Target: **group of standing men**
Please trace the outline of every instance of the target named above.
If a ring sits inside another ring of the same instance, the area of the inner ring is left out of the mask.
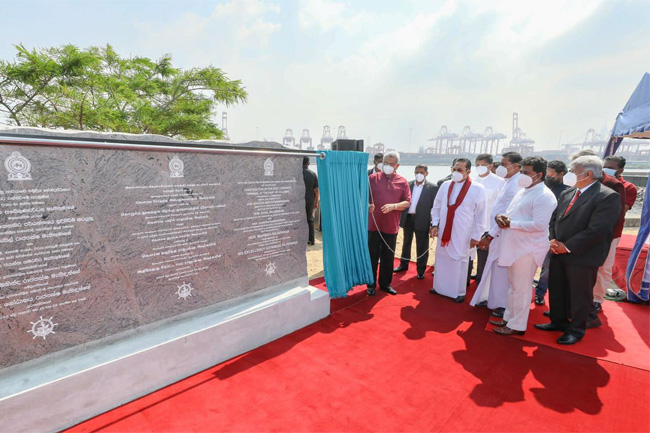
[[[423,279],[429,251],[429,237],[436,238],[435,269],[431,293],[446,296],[458,303],[464,302],[473,258],[476,252],[478,286],[470,305],[490,308],[495,332],[504,335],[522,334],[526,331],[535,275],[538,269],[542,268],[535,294],[535,304],[543,305],[546,292],[550,287],[550,323],[535,325],[538,329],[563,332],[557,343],[573,344],[583,337],[586,329],[602,325],[597,315],[602,309],[605,292],[611,281],[616,247],[621,236],[625,215],[636,199],[636,187],[622,178],[625,159],[617,156],[607,157],[603,163],[591,150],[585,150],[575,155],[568,169],[562,161],[547,161],[540,157],[523,157],[515,152],[504,153],[498,164],[489,153],[475,158],[476,177],[470,177],[472,162],[466,158],[457,158],[453,163],[450,177],[434,184],[427,181],[428,169],[424,164],[415,167],[416,180],[409,182],[397,173],[400,158],[397,152],[375,155],[375,167],[369,170],[370,195],[369,248],[375,282],[367,286],[368,295],[375,295],[376,286],[392,295],[398,293],[391,287],[392,273],[407,271],[410,262],[412,239],[416,238],[417,264],[417,279]],[[401,225],[404,237],[400,265],[393,269],[397,236]]]

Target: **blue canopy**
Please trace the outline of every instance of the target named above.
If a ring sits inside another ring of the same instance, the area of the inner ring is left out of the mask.
[[[608,145],[605,150],[605,156],[613,155],[618,148],[623,138],[650,138],[650,73],[646,72],[625,106],[618,115],[615,122]]]

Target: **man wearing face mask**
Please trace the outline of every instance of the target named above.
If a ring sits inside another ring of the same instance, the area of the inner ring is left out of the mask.
[[[502,155],[501,163],[496,171],[497,175],[505,180],[505,184],[499,193],[493,205],[489,221],[491,226],[487,234],[482,237],[477,248],[484,250],[489,249],[488,257],[485,265],[484,272],[470,305],[475,306],[485,306],[487,300],[487,307],[492,310],[492,316],[502,318],[505,310],[509,288],[507,268],[499,265],[498,261],[500,248],[499,246],[501,230],[495,219],[497,215],[505,213],[515,195],[523,188],[519,183],[522,156],[516,152],[507,152]]]
[[[625,180],[622,175],[627,160],[624,157],[616,155],[612,155],[605,158],[603,171],[610,176],[614,177],[623,184],[625,191],[625,212],[629,211],[634,206],[638,193],[637,187],[632,183]]]
[[[496,326],[494,332],[502,335],[525,334],[532,295],[531,287],[537,268],[542,265],[549,247],[549,222],[557,203],[555,196],[543,183],[547,168],[547,162],[542,157],[530,157],[523,160],[521,164],[522,168],[519,183],[523,188],[515,196],[504,214],[497,215],[496,222],[502,230],[499,255],[499,265],[507,268],[509,285],[507,304],[503,319],[499,321],[492,320],[489,322]]]
[[[370,193],[369,216],[369,237],[368,242],[372,268],[375,281],[379,283],[379,288],[392,295],[396,295],[396,291],[390,286],[392,278],[397,235],[399,230],[401,211],[410,208],[411,194],[407,180],[395,172],[399,167],[399,156],[397,152],[392,151],[385,154],[383,160],[382,172],[369,175]],[[376,283],[367,284],[367,293],[371,296],[375,296]],[[380,261],[379,278],[377,278],[377,268]]]
[[[429,255],[429,232],[431,220],[431,211],[438,187],[426,180],[428,173],[428,167],[424,165],[420,164],[415,167],[415,180],[409,183],[411,194],[411,203],[408,209],[404,210],[401,215],[400,225],[403,229],[403,244],[400,264],[393,272],[403,272],[407,270],[410,262],[412,241],[414,233],[416,240],[417,262],[417,279],[424,279],[424,273],[427,263]]]
[[[368,170],[368,176],[369,176],[376,173],[380,173],[382,172],[383,162],[383,153],[378,153],[374,155],[373,163],[374,161],[374,167]]]
[[[566,174],[567,170],[565,163],[559,160],[555,160],[548,163],[545,184],[558,200],[561,193],[569,187],[563,183],[563,176]],[[548,252],[543,264],[538,283],[535,292],[535,305],[541,305],[545,304],[545,298],[548,288],[549,265],[551,256],[551,252]]]
[[[484,187],[478,183],[473,183],[469,176],[471,169],[471,162],[465,158],[458,158],[452,169],[452,180],[443,183],[436,196],[431,214],[432,221],[431,236],[438,237],[435,266],[437,270],[434,275],[433,287],[431,293],[451,297],[457,304],[465,300],[469,259],[473,251],[486,227],[486,205],[487,200]]]
[[[619,195],[621,205],[618,218],[613,230],[611,243],[609,252],[604,264],[599,268],[597,280],[593,289],[594,300],[593,305],[594,309],[598,313],[602,312],[602,303],[604,302],[607,288],[612,280],[612,270],[615,260],[615,252],[624,228],[625,218],[626,194],[624,185],[621,181],[603,171],[598,180],[604,185],[613,190]],[[590,149],[584,149],[571,156],[573,161],[582,156],[592,156],[597,157],[594,151]],[[589,324],[589,327],[600,326],[600,321],[594,321]]]
[[[620,213],[621,203],[620,198],[616,192],[598,182],[602,175],[602,163],[598,157],[588,155],[576,158],[571,164],[571,171],[564,176],[564,183],[574,187],[561,194],[557,207],[551,218],[550,225],[550,251],[553,255],[550,264],[549,291],[551,324],[535,324],[536,328],[547,331],[562,331],[563,335],[556,341],[560,344],[574,344],[582,339],[587,328],[594,327],[590,323],[600,324],[592,303],[594,285],[597,279],[598,269],[606,259],[611,241],[613,229]]]
[[[480,183],[485,187],[487,198],[487,210],[488,218],[492,211],[492,207],[496,200],[499,193],[503,187],[505,182],[501,177],[497,176],[491,171],[494,165],[492,155],[488,154],[482,154],[477,156],[475,161],[477,176],[474,180]],[[477,249],[477,268],[476,281],[480,282],[482,277],[489,249]],[[486,221],[488,227],[491,221]]]

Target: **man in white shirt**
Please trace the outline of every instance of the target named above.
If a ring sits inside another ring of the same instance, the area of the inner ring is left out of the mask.
[[[436,196],[431,214],[432,220],[431,237],[438,237],[433,286],[431,293],[451,297],[457,304],[465,300],[469,259],[473,251],[486,227],[486,196],[484,187],[477,183],[473,183],[469,177],[471,169],[471,162],[465,158],[458,158],[452,169],[452,180],[444,182],[441,186]]]
[[[400,265],[393,270],[395,273],[407,271],[411,258],[412,241],[415,234],[416,245],[417,279],[424,279],[424,273],[428,262],[430,242],[429,234],[431,219],[431,211],[438,188],[435,184],[430,183],[425,179],[428,175],[428,166],[419,163],[415,168],[415,180],[408,183],[411,191],[411,202],[410,207],[402,212],[400,220],[400,226],[403,232],[403,239]]]
[[[502,318],[507,304],[508,284],[507,268],[499,265],[498,260],[501,229],[495,221],[496,216],[504,213],[517,192],[522,189],[518,184],[522,158],[518,152],[507,152],[502,155],[501,163],[495,172],[498,176],[505,179],[505,184],[498,195],[491,212],[490,221],[491,227],[488,233],[482,237],[479,247],[489,248],[489,252],[485,267],[484,274],[472,300],[470,306],[485,306],[487,300],[487,307],[492,310],[492,316]]]
[[[505,312],[502,320],[489,322],[496,326],[494,332],[502,335],[525,334],[532,296],[531,289],[535,273],[543,263],[550,246],[549,237],[549,222],[558,203],[553,192],[545,186],[544,182],[547,166],[546,159],[539,157],[528,157],[521,162],[521,173],[517,183],[523,188],[515,196],[504,214],[497,215],[496,222],[502,228],[498,264],[507,268],[509,287]]]
[[[480,183],[485,187],[487,198],[487,216],[491,215],[492,209],[498,195],[505,183],[503,179],[491,172],[494,166],[492,154],[481,154],[477,156],[475,161],[477,176],[474,180]],[[489,248],[484,250],[480,249],[477,250],[477,268],[476,281],[480,283],[488,256]],[[485,224],[490,227],[490,220]]]

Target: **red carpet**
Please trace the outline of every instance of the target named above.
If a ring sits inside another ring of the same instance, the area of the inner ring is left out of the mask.
[[[429,272],[424,281],[415,280],[414,269],[393,284],[399,294],[392,297],[381,292],[372,299],[355,293],[327,318],[285,337],[74,427],[70,431],[140,432],[145,431],[175,432],[222,431],[433,431],[547,431],[649,431],[650,375],[648,371],[573,353],[550,346],[496,335],[485,331],[488,312],[427,293],[433,280]]]
[[[542,344],[590,357],[609,361],[650,371],[650,312],[647,306],[622,302],[605,301],[603,305],[604,312],[599,315],[604,326],[588,330],[583,340],[576,344],[569,346],[558,345],[556,341],[562,334],[557,332],[547,332],[536,329],[532,324],[537,323],[549,323],[549,319],[543,316],[543,311],[547,310],[547,306],[532,306],[529,318],[529,326],[525,335],[515,337],[520,339],[538,344]],[[488,323],[486,329],[491,332],[493,326]]]

